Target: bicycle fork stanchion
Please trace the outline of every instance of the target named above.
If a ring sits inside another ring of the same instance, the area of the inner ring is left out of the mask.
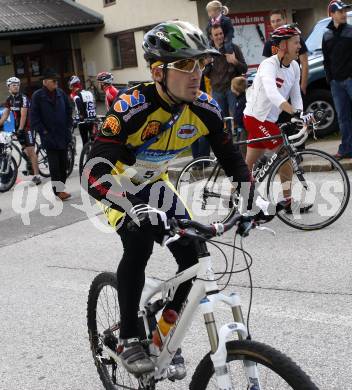
[[[240,340],[245,340],[248,335],[244,322],[239,296],[235,293],[228,296],[221,294],[211,295],[203,299],[200,306],[204,317],[210,343],[211,347],[211,359],[213,363],[219,389],[226,390],[235,390],[232,385],[226,361],[227,357],[226,339],[232,334],[237,334]],[[235,322],[227,324],[221,327],[218,334],[213,313],[214,303],[221,301],[227,305],[231,306],[233,315]],[[256,363],[244,359],[243,363],[249,390],[261,390]]]

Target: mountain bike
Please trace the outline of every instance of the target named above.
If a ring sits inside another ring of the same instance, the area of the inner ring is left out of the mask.
[[[89,140],[83,147],[80,155],[79,164],[79,174],[80,178],[82,176],[83,168],[86,162],[92,146],[96,136],[104,120],[105,116],[98,115],[96,118],[92,119],[85,119],[85,123],[89,122],[93,122],[93,129],[90,135]]]
[[[266,137],[245,141],[235,142],[236,145],[252,144],[266,140],[282,139],[283,143],[280,148],[269,157],[265,156],[255,164],[252,174],[258,183],[263,196],[275,204],[285,197],[284,192],[290,189],[292,200],[292,208],[288,210],[282,210],[277,216],[286,224],[294,228],[304,230],[314,230],[323,228],[333,223],[342,215],[348,204],[350,196],[350,181],[344,168],[334,157],[320,150],[310,149],[298,149],[306,140],[310,132],[314,132],[324,118],[326,114],[319,110],[314,113],[316,123],[306,126],[294,118],[290,122],[280,125],[281,135]],[[239,195],[222,169],[216,158],[208,157],[200,157],[187,164],[180,173],[175,185],[177,190],[197,217],[201,217],[204,222],[225,221],[238,209]],[[306,212],[301,211],[305,203],[313,206]],[[290,175],[283,178],[283,171],[289,167]]]
[[[127,372],[120,361],[118,343],[120,324],[120,315],[117,295],[118,287],[115,273],[104,272],[95,277],[90,287],[87,308],[87,319],[89,338],[94,361],[101,380],[106,390],[129,389],[141,389],[154,390],[159,382],[167,380],[172,372],[171,361],[187,333],[198,307],[202,312],[210,346],[210,352],[201,359],[192,377],[189,388],[193,390],[215,389],[228,390],[273,390],[277,389],[314,390],[319,389],[304,371],[288,357],[272,347],[251,339],[249,332],[249,312],[245,323],[239,295],[234,292],[229,295],[222,294],[217,283],[222,276],[237,273],[234,269],[234,255],[229,272],[227,259],[225,272],[213,273],[212,260],[205,243],[227,245],[241,250],[247,266],[241,271],[249,271],[252,260],[244,249],[242,240],[253,228],[258,227],[261,222],[258,216],[243,216],[233,212],[226,223],[216,223],[208,226],[192,220],[171,219],[168,244],[182,237],[195,241],[198,245],[199,263],[163,282],[147,277],[140,304],[139,318],[140,328],[140,339],[146,351],[155,364],[155,371],[137,378]],[[167,335],[159,351],[153,343],[153,333],[157,326],[157,317],[168,301],[172,300],[177,287],[182,283],[191,279],[195,280],[179,315],[177,322]],[[220,303],[229,306],[234,320],[221,326],[219,320],[215,322],[214,307]],[[236,227],[236,235],[241,236],[241,248],[236,247],[236,236],[233,246],[213,239]]]

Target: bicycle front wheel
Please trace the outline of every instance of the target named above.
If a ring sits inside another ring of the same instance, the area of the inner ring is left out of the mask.
[[[120,365],[107,354],[103,346],[106,341],[106,335],[111,334],[118,339],[120,326],[120,313],[118,303],[116,274],[105,272],[98,275],[92,282],[89,292],[87,308],[87,321],[90,345],[94,361],[101,380],[106,390],[129,389],[139,389],[138,380],[132,375],[127,372],[122,365]]]
[[[3,170],[0,174],[0,192],[5,192],[10,190],[14,185],[15,184],[18,173],[18,167],[15,159],[12,155],[9,159],[9,155],[1,155],[0,158],[0,166]]]
[[[271,347],[264,344],[253,341],[246,340],[244,341],[235,341],[227,342],[227,365],[233,388],[237,390],[259,389],[282,390],[290,389],[299,390],[318,390],[318,387],[314,384],[306,373],[295,363],[285,355]],[[214,368],[209,354],[207,354],[198,365],[192,378],[190,386],[190,390],[213,390],[218,389]],[[260,387],[253,383],[249,386],[244,366],[249,363],[255,364],[258,372]]]
[[[48,159],[47,154],[45,150],[42,146],[39,146],[36,152],[38,161],[38,166],[39,172],[42,177],[50,177],[50,173]]]
[[[280,211],[277,216],[286,224],[297,229],[306,230],[314,230],[323,228],[333,223],[342,215],[349,201],[350,195],[350,183],[346,172],[340,163],[332,156],[320,150],[308,149],[297,152],[293,161],[287,156],[279,160],[273,167],[269,175],[267,185],[267,195],[269,200],[275,203],[288,195],[292,197],[292,205],[290,209]]]
[[[236,211],[237,199],[230,180],[228,179],[216,158],[206,157],[201,157],[193,160],[184,167],[176,181],[176,189],[189,208],[195,218],[201,222],[206,224],[216,222],[224,222]]]

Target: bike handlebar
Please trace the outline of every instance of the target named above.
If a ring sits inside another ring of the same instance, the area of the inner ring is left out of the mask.
[[[237,233],[244,237],[248,236],[250,230],[253,229],[261,223],[268,222],[275,217],[271,215],[265,215],[262,211],[255,215],[243,215],[236,213],[230,217],[229,221],[225,223],[216,223],[208,225],[205,225],[193,220],[182,219],[178,220],[174,218],[169,221],[171,236],[178,235],[182,237],[187,237],[196,239],[203,238],[205,239],[223,235],[226,232],[232,229],[237,224]]]
[[[295,146],[300,146],[305,142],[308,137],[308,130],[312,129],[314,130],[321,124],[319,123],[323,122],[326,118],[329,112],[321,110],[317,110],[313,112],[314,122],[310,124],[304,124],[299,118],[293,117],[290,122],[282,124],[280,128],[284,132],[288,132],[297,128],[297,124],[302,125],[302,129],[298,133],[288,136],[290,143],[294,143]],[[299,140],[298,142],[294,142],[295,140]],[[292,130],[292,125],[294,127]]]

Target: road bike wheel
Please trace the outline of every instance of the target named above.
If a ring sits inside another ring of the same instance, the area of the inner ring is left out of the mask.
[[[112,273],[104,272],[95,277],[90,287],[87,306],[87,322],[90,345],[94,361],[101,380],[106,390],[116,390],[121,388],[128,389],[139,389],[138,380],[127,372],[124,367],[113,360],[103,349],[103,344],[104,332],[110,331],[117,339],[119,337],[120,319],[120,315],[118,303],[116,274]]]
[[[350,196],[350,184],[349,179],[345,170],[339,162],[332,156],[320,150],[308,149],[297,152],[295,162],[299,168],[299,172],[293,173],[291,190],[293,201],[292,212],[288,213],[284,210],[278,212],[278,217],[286,224],[297,229],[306,230],[315,230],[323,228],[331,224],[335,221],[342,215],[348,204]],[[275,202],[283,198],[283,187],[289,188],[289,175],[285,182],[284,174],[281,172],[284,180],[284,184],[281,183],[279,172],[282,167],[290,168],[292,173],[292,162],[287,155],[274,164],[269,175],[267,185],[267,196],[270,201]],[[302,205],[313,205],[307,212],[301,212]],[[304,186],[304,180],[307,184],[306,189]]]
[[[176,182],[176,188],[182,198],[190,209],[194,217],[202,223],[223,222],[227,221],[230,216],[237,210],[236,206],[237,202],[231,182],[227,177],[221,167],[218,163],[216,158],[206,157],[201,157],[191,161],[185,166],[179,175]]]
[[[89,154],[91,150],[93,143],[92,141],[88,141],[83,147],[80,155],[79,166],[79,175],[81,179],[81,177],[83,172],[83,168],[87,160]]]
[[[0,192],[5,192],[10,190],[14,185],[15,184],[18,172],[18,167],[15,158],[11,156],[9,164],[11,165],[5,169],[9,169],[7,173],[0,173]],[[1,166],[5,158],[7,160],[8,156],[6,155],[1,155],[0,158],[0,166]]]
[[[47,154],[45,150],[42,146],[38,146],[36,153],[37,155],[38,162],[38,166],[39,172],[42,177],[50,177],[50,173],[48,159]]]
[[[66,177],[68,178],[71,174],[73,170],[74,166],[75,158],[75,151],[72,145],[73,144],[69,144],[67,150],[67,162]]]
[[[280,390],[290,389],[299,390],[318,390],[318,387],[314,384],[306,373],[295,363],[285,355],[271,347],[261,343],[253,341],[246,340],[244,341],[232,341],[226,343],[227,353],[227,363],[228,370],[234,389],[238,390],[259,389],[254,384],[248,385],[246,374],[244,370],[244,361],[255,363],[258,371],[261,389]],[[191,381],[189,390],[212,390],[218,389],[213,364],[209,352],[202,360],[197,367]]]

